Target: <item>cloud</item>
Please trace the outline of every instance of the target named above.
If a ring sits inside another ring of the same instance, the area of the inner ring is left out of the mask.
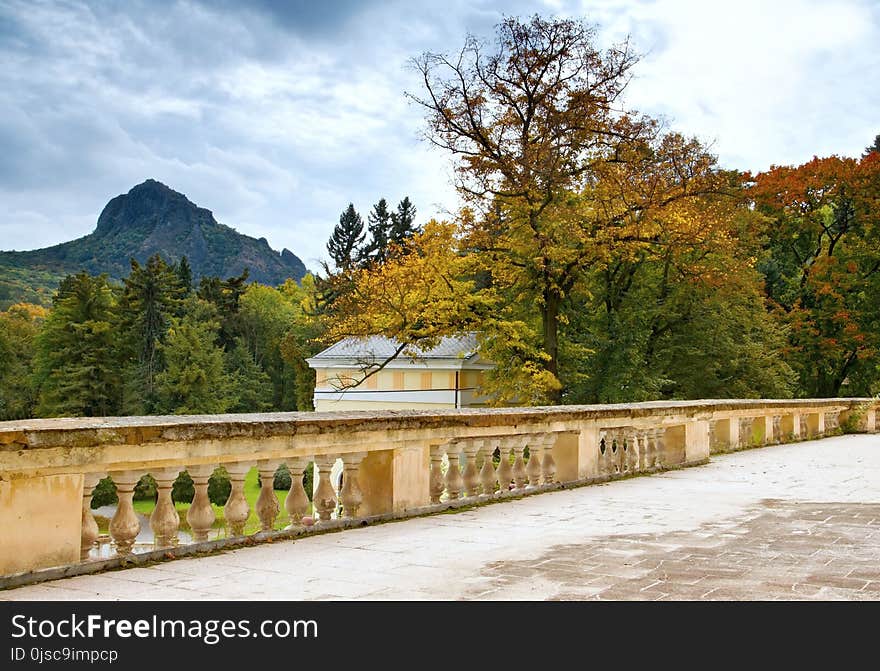
[[[26,249],[57,243],[90,232],[105,202],[149,177],[159,179],[215,213],[218,220],[252,236],[266,237],[274,248],[289,247],[315,269],[326,255],[324,245],[342,209],[351,201],[364,215],[381,196],[394,203],[409,194],[423,219],[456,208],[449,158],[419,139],[423,114],[402,93],[419,90],[419,81],[406,62],[424,50],[457,50],[467,31],[491,39],[494,25],[506,14],[559,13],[600,22],[599,38],[606,44],[630,34],[643,59],[630,90],[630,104],[653,115],[667,115],[675,127],[712,141],[725,165],[759,170],[773,163],[801,162],[814,154],[858,153],[880,129],[877,93],[865,74],[879,70],[880,12],[875,4],[856,0],[716,3],[634,0],[518,2],[449,0],[443,3],[375,2],[291,3],[175,0],[111,3],[23,2],[11,0],[0,5],[0,207],[0,249]]]

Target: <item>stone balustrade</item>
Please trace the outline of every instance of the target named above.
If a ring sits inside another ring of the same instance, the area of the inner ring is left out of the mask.
[[[218,541],[214,510],[208,497],[209,477],[221,465],[230,476],[231,490],[223,508],[226,541],[244,538],[246,524],[253,511],[260,523],[257,538],[272,537],[280,522],[298,534],[346,523],[428,513],[453,506],[484,502],[706,462],[714,452],[821,437],[847,423],[862,431],[876,431],[876,399],[808,400],[722,400],[531,408],[473,409],[442,411],[399,411],[61,419],[0,422],[0,576],[13,576],[51,567],[95,563],[99,531],[90,507],[92,491],[102,476],[111,475],[120,501],[108,526],[114,552],[120,558],[181,547],[180,516],[171,498],[172,484],[184,469],[192,478],[195,494],[185,514],[192,544],[206,550]],[[148,523],[154,540],[150,548],[137,547],[141,523],[132,503],[135,485],[148,472],[156,481],[158,494]],[[273,490],[274,474],[283,463],[291,472],[291,485],[282,508]],[[252,512],[244,491],[245,476],[254,467],[260,473],[261,489]],[[303,487],[303,473],[311,463],[315,482],[310,497]]]

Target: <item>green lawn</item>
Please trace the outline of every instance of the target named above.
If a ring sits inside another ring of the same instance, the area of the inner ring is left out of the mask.
[[[258,473],[256,468],[252,468],[248,473],[245,479],[244,488],[245,496],[251,508],[251,513],[246,524],[245,534],[252,534],[259,530],[261,525],[254,508],[261,489],[257,486]],[[284,505],[288,492],[276,490],[275,494],[280,504],[280,513],[276,519],[275,529],[279,530],[288,525],[289,521]],[[212,504],[216,517],[214,528],[220,530],[220,538],[225,537],[227,532],[225,522],[223,507]],[[137,512],[149,517],[156,505],[153,501],[142,500],[133,502],[134,508]],[[185,517],[190,504],[177,502],[175,504],[180,516],[180,530],[189,532],[189,527]],[[107,533],[108,519],[101,517],[96,517],[101,533]]]

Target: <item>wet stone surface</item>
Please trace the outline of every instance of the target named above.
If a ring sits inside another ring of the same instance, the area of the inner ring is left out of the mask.
[[[486,566],[482,574],[492,579],[480,589],[483,594],[515,588],[517,583],[537,579],[547,586],[556,584],[556,592],[547,598],[561,600],[607,599],[614,600],[870,600],[880,599],[880,503],[814,503],[767,500],[747,512],[749,519],[739,522],[724,521],[705,524],[695,531],[611,536],[583,544],[557,545],[538,558],[522,561],[497,561]]]

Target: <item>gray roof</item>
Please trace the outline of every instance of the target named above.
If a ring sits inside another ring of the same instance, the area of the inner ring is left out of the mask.
[[[364,338],[345,338],[312,357],[314,359],[366,359],[383,360],[393,356],[400,344],[397,340],[381,336],[372,336]],[[436,347],[423,351],[416,346],[410,346],[401,353],[401,358],[436,359],[452,359],[471,358],[477,351],[477,341],[475,332],[455,336],[443,337]]]

